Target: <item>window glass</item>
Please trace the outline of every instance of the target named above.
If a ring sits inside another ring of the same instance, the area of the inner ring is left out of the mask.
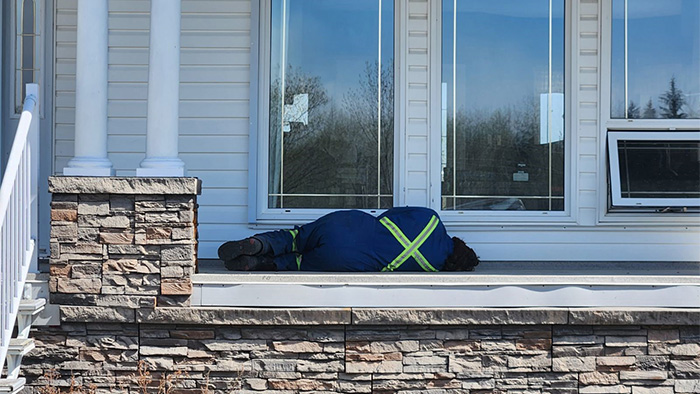
[[[647,141],[619,140],[618,148],[621,194],[623,198],[652,198],[657,199],[680,198],[700,198],[700,143],[696,141]]]
[[[16,15],[15,24],[16,30],[15,55],[15,113],[21,113],[27,83],[38,83],[38,65],[36,61],[40,53],[38,46],[39,31],[38,29],[39,15],[36,0],[16,0]]]
[[[387,208],[393,205],[394,76],[393,75],[394,9],[393,0],[272,0],[271,31],[268,208]]]
[[[611,117],[624,119],[645,118],[700,118],[700,0],[613,0],[612,43]]]
[[[564,97],[565,17],[564,0],[502,0],[497,2],[478,0],[442,0],[442,208],[446,210],[520,210],[559,211],[564,209]]]

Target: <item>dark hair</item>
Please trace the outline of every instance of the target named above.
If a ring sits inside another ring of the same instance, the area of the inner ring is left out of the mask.
[[[452,237],[453,245],[453,252],[448,257],[442,270],[443,271],[473,271],[475,267],[480,263],[479,258],[474,251],[474,250],[467,246],[460,238]]]

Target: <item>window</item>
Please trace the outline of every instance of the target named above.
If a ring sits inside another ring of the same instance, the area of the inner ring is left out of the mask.
[[[497,2],[478,0],[442,0],[442,68],[441,205],[443,210],[498,210],[563,211],[565,207],[565,48],[565,0],[506,0]]]
[[[611,168],[616,170],[611,171],[613,205],[617,206],[696,207],[700,206],[700,133],[686,132],[609,132],[609,136]]]
[[[700,199],[700,151],[699,147],[700,111],[700,3],[696,0],[669,0],[661,2],[652,0],[609,0],[612,19],[610,30],[610,57],[609,112],[605,128],[608,144],[609,192],[608,209],[623,213],[624,207],[698,207]]]
[[[264,206],[270,209],[316,208],[321,209],[353,208],[366,209],[388,208],[393,205],[394,133],[394,7],[393,0],[269,0],[269,90],[263,113],[268,114],[267,125],[263,125],[267,148],[265,198]]]
[[[697,0],[612,0],[612,34],[611,119],[699,119],[700,114],[700,4]]]
[[[15,17],[13,21],[15,33],[15,38],[13,55],[15,67],[13,85],[14,91],[13,98],[14,106],[13,111],[16,115],[21,113],[25,94],[26,84],[31,83],[40,83],[40,61],[42,53],[41,46],[41,11],[38,7],[40,2],[36,0],[16,0],[14,5]]]

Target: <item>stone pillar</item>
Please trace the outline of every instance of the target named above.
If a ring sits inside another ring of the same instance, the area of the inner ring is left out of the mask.
[[[181,11],[180,0],[151,0],[151,14],[148,101],[147,122],[146,156],[137,170],[137,176],[184,176],[184,164],[178,157],[179,86],[180,48],[180,25]]]
[[[64,175],[81,176],[109,176],[113,174],[112,163],[107,157],[107,122],[108,58],[108,0],[78,0],[77,19],[76,89],[75,150],[73,159],[69,161],[68,167],[64,168]]]
[[[125,178],[83,177],[49,177],[49,190],[52,194],[51,213],[51,233],[50,282],[51,302],[55,304],[108,308],[117,310],[189,305],[192,288],[191,276],[194,272],[196,259],[196,197],[201,191],[201,182],[195,178]]]

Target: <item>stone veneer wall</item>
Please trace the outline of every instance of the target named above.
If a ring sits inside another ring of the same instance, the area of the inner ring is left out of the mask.
[[[135,308],[162,305],[188,305],[192,289],[191,276],[194,272],[196,261],[196,198],[201,189],[201,182],[195,178],[114,178],[92,177],[49,177],[49,190],[52,194],[50,245],[50,282],[51,302],[60,305],[86,305]]]
[[[185,371],[172,394],[203,393],[201,387],[209,381],[209,392],[425,393],[592,394],[667,394],[700,392],[700,309],[639,310],[550,309],[368,309],[364,308],[286,309],[204,308],[189,307],[196,252],[196,198],[201,184],[194,178],[96,178],[52,177],[49,184],[53,195],[52,210],[50,282],[51,302],[59,305],[61,325],[34,329],[37,348],[24,358],[22,373],[28,378],[27,392],[39,392],[48,384],[41,376],[53,369],[60,375],[52,386],[66,390],[73,378],[76,384],[95,387],[99,393],[143,393],[133,382],[142,361],[156,380],[164,372]]]
[[[208,380],[210,392],[327,393],[418,393],[600,394],[664,394],[700,392],[700,329],[697,310],[633,311],[498,309],[445,310],[257,309],[173,308],[140,309],[116,315],[101,307],[63,307],[61,327],[42,328],[34,334],[39,346],[25,361],[23,371],[34,390],[44,385],[40,375],[51,368],[58,368],[62,376],[57,385],[68,386],[71,374],[82,385],[95,385],[99,392],[138,393],[132,382],[140,359],[144,361],[155,375],[160,371],[187,371],[175,393],[202,393],[200,387]]]

